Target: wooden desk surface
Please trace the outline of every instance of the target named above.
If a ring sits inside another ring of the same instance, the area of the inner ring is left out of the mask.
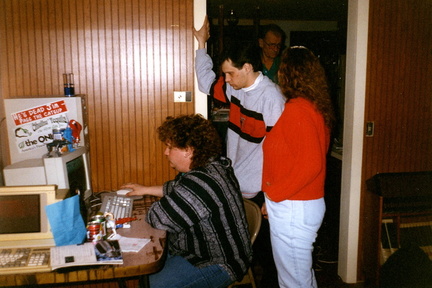
[[[165,258],[165,248],[166,232],[162,230],[153,229],[145,220],[147,210],[151,204],[157,198],[145,196],[143,199],[134,201],[134,217],[140,219],[131,223],[131,228],[122,228],[117,230],[119,234],[126,237],[143,238],[149,238],[152,240],[148,244],[137,253],[131,252],[123,252],[124,264],[120,265],[113,265],[95,266],[95,268],[74,271],[63,273],[53,271],[27,274],[0,275],[0,287],[27,285],[57,284],[79,282],[83,282],[105,280],[114,280],[119,278],[132,277],[150,274],[158,271],[162,268]]]

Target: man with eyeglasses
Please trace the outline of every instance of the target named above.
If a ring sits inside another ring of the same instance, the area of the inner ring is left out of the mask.
[[[262,27],[258,41],[258,44],[261,49],[261,53],[262,69],[263,74],[270,78],[273,82],[278,83],[277,73],[279,68],[280,60],[280,55],[281,49],[284,45],[285,37],[285,33],[278,25],[274,24],[270,24]]]

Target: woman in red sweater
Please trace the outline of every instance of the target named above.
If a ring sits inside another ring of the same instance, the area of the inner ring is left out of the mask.
[[[263,145],[264,156],[262,189],[266,196],[266,208],[270,226],[273,253],[278,272],[279,282],[280,287],[317,287],[315,276],[312,267],[312,257],[313,245],[325,214],[324,185],[326,170],[326,155],[329,149],[330,133],[334,118],[325,72],[318,59],[311,51],[304,47],[297,46],[286,49],[282,55],[278,77],[282,91],[287,98],[284,111],[276,124],[266,138]]]

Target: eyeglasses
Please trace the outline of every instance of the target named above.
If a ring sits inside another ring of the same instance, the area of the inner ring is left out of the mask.
[[[267,43],[264,39],[263,41],[264,43],[271,48],[273,49],[277,48],[275,49],[280,49],[282,45],[281,44],[281,43],[276,44],[274,43]]]

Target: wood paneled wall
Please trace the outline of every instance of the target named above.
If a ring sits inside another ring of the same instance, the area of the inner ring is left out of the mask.
[[[432,168],[432,1],[413,0],[407,1],[396,1],[372,0],[370,7],[370,24],[368,52],[367,92],[365,121],[375,121],[375,136],[365,138],[364,165],[365,176],[371,176],[378,172],[420,171]]]
[[[74,73],[76,93],[87,94],[88,119],[93,191],[116,189],[123,183],[132,181],[150,185],[160,184],[173,177],[175,173],[169,166],[163,154],[164,145],[157,139],[156,129],[168,115],[189,114],[194,112],[194,103],[173,103],[173,91],[193,91],[193,61],[194,53],[192,28],[193,24],[193,0],[1,0],[0,5],[0,70],[1,76],[0,93],[3,98],[18,98],[24,96],[40,97],[50,95],[63,95],[63,85],[62,74],[66,72]]]
[[[432,1],[416,0],[398,1],[376,0],[370,0],[370,12],[366,94],[365,121],[373,121],[375,125],[374,137],[364,137],[362,188],[363,197],[366,189],[364,182],[377,173],[390,172],[406,172],[432,170]],[[367,237],[368,231],[361,232]],[[363,250],[360,244],[359,251]],[[359,276],[363,271],[359,270]]]

